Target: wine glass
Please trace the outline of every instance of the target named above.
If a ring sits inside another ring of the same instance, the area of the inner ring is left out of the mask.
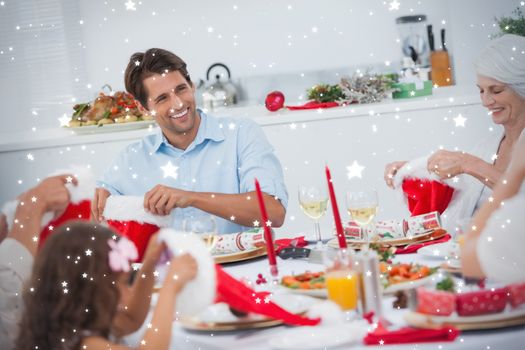
[[[322,238],[320,229],[319,220],[325,213],[327,208],[328,196],[324,187],[308,186],[299,186],[298,195],[299,203],[302,210],[307,216],[314,220],[316,240],[317,239],[316,249],[322,249],[323,247]]]
[[[216,222],[214,216],[207,214],[209,215],[202,215],[192,216],[183,220],[182,228],[184,232],[198,235],[204,242],[209,251],[212,253],[219,238],[217,231],[217,227]]]
[[[377,191],[373,189],[368,190],[347,191],[346,196],[346,200],[347,210],[352,219],[358,224],[361,230],[361,239],[365,242],[364,249],[368,251],[370,238],[368,234],[367,228],[376,216],[378,205],[378,200]]]

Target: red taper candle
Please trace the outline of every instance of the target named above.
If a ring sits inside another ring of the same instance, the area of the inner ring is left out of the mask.
[[[264,236],[266,244],[267,250],[267,254],[270,267],[270,272],[275,278],[278,274],[278,270],[277,265],[274,245],[273,238],[270,227],[267,225],[268,219],[267,211],[266,210],[262,192],[259,183],[257,179],[255,179],[255,184],[259,206],[261,214],[261,218],[264,229]]]
[[[347,245],[341,220],[333,185],[329,168],[327,166],[325,167],[330,199],[333,212],[339,246],[342,249],[346,249]]]

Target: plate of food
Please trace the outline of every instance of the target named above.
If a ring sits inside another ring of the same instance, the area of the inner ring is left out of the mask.
[[[281,280],[281,286],[291,293],[306,295],[319,298],[326,298],[327,294],[325,278],[325,274],[323,271],[317,272],[311,272],[307,271],[307,272],[301,274],[295,275],[291,275],[283,276]]]
[[[263,328],[270,327],[282,324],[284,322],[269,317],[253,313],[246,314],[233,310],[225,303],[216,303],[207,308],[196,316],[184,318],[180,320],[182,327],[189,330],[202,331],[226,331]],[[314,303],[319,302],[314,298],[299,295],[275,293],[272,298],[275,303],[288,311],[295,314],[304,314]]]
[[[435,272],[439,269],[436,267],[432,268],[425,265],[415,264],[389,264],[382,262],[380,264],[380,282],[383,287],[383,294],[392,294],[398,291],[412,289],[429,284],[436,281]],[[308,272],[310,271],[301,274],[284,276],[281,280],[281,286],[286,290],[292,293],[311,296],[321,298],[327,298],[328,295],[326,287],[325,274],[323,271],[317,272]]]
[[[421,288],[417,290],[417,305],[416,310],[406,314],[405,319],[410,325],[423,328],[435,328],[445,324],[451,325],[461,330],[469,330],[499,328],[525,324],[525,283],[521,283],[489,288],[472,287],[466,290],[457,291],[452,283],[446,283],[447,288],[440,288],[439,284],[434,288]]]
[[[436,281],[435,273],[437,272],[438,268],[436,267],[432,268],[425,265],[410,263],[406,263],[388,264],[382,261],[379,266],[380,270],[380,278],[384,294],[392,294],[398,291],[412,289],[429,284]]]
[[[266,247],[262,246],[263,247],[254,247],[250,249],[229,253],[221,254],[213,254],[214,259],[216,263],[221,264],[237,262],[252,259],[258,258],[266,255]]]
[[[400,246],[405,246],[410,244],[421,243],[439,239],[443,237],[447,234],[447,231],[442,229],[438,229],[427,232],[413,235],[409,235],[402,237],[393,237],[383,236],[385,237],[376,236],[368,242],[380,245],[393,246],[397,247]],[[350,237],[346,237],[347,244],[354,249],[361,249],[362,244],[363,245],[367,243],[365,241],[357,238]],[[338,242],[336,238],[329,240],[327,245],[333,248],[338,248]]]
[[[100,92],[94,101],[77,104],[73,107],[74,111],[66,127],[78,134],[84,134],[106,132],[120,131],[150,127],[155,124],[154,119],[130,94],[123,91],[119,91],[113,92],[109,86],[106,85],[102,88],[108,87],[108,93]]]

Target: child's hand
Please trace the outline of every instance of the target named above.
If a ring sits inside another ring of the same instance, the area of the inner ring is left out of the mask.
[[[78,183],[77,179],[73,176],[69,174],[55,176],[49,177],[43,180],[35,187],[22,194],[18,197],[19,201],[31,204],[31,210],[34,211],[40,212],[41,215],[48,211],[52,211],[55,212],[55,218],[61,215],[65,210],[69,204],[70,199],[68,190],[65,185],[71,183],[76,186]]]
[[[143,263],[143,267],[149,267],[154,268],[158,262],[162,254],[166,250],[166,246],[165,242],[159,242],[158,238],[158,234],[154,234],[149,240],[148,245],[144,254]]]
[[[170,261],[170,267],[165,282],[170,283],[174,283],[177,292],[183,288],[185,284],[195,278],[198,270],[198,266],[196,261],[190,254],[186,253],[186,254],[181,255],[174,258]]]

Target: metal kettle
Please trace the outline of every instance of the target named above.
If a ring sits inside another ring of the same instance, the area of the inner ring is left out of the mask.
[[[206,75],[207,84],[202,94],[202,99],[203,107],[209,110],[213,110],[220,107],[231,106],[237,103],[237,98],[238,92],[236,87],[231,81],[231,74],[229,69],[225,64],[219,63],[214,63],[208,69]],[[215,67],[220,67],[227,71],[228,78],[228,82],[222,82],[219,74],[215,74],[215,82],[210,83],[210,73]]]

